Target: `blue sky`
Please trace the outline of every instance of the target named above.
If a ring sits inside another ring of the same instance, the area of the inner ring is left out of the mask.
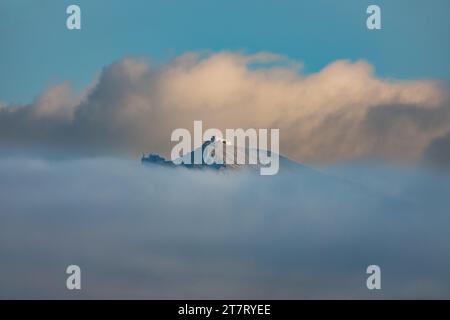
[[[450,45],[448,40],[450,3],[446,0],[421,0],[373,1],[350,0],[341,1],[323,0],[287,1],[213,1],[209,0],[181,1],[154,1],[142,0],[124,1],[112,0],[66,1],[44,0],[0,0],[0,101],[11,103],[26,103],[46,88],[62,81],[69,81],[79,89],[86,85],[102,67],[126,55],[147,57],[153,63],[161,63],[189,50],[243,50],[248,53],[267,51],[286,55],[294,59],[304,62],[306,72],[315,72],[336,59],[365,59],[374,64],[378,75],[399,78],[431,78],[450,79],[450,68],[447,59],[450,55]],[[68,31],[65,26],[66,16],[65,9],[70,4],[79,4],[82,11],[82,31]],[[369,4],[377,4],[381,6],[383,30],[379,31],[366,30],[366,9]]]

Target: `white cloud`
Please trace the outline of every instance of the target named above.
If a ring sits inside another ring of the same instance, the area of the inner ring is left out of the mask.
[[[436,81],[426,80],[398,80],[377,78],[374,74],[372,66],[366,62],[335,61],[314,75],[299,72],[301,64],[283,57],[268,53],[253,55],[229,52],[211,54],[188,53],[158,68],[152,68],[143,61],[126,58],[104,68],[95,86],[79,97],[74,98],[66,84],[50,89],[29,105],[12,107],[10,112],[0,109],[0,145],[16,146],[29,145],[52,148],[63,148],[70,152],[128,152],[137,153],[154,151],[169,154],[171,147],[170,134],[174,128],[191,128],[194,120],[202,120],[207,127],[228,128],[280,128],[281,151],[299,161],[326,163],[364,157],[373,157],[391,160],[417,161],[430,142],[450,131],[450,100],[448,90]]]

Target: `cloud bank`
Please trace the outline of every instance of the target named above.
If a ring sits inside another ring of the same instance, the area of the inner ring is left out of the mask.
[[[168,155],[171,149],[170,134],[174,128],[191,128],[194,120],[203,120],[205,127],[228,128],[280,128],[281,152],[299,161],[324,163],[369,157],[393,161],[414,162],[422,159],[424,152],[439,145],[436,141],[450,133],[450,96],[447,88],[433,80],[405,80],[383,79],[376,76],[372,66],[364,61],[353,62],[342,60],[333,62],[317,73],[304,74],[299,63],[271,53],[249,55],[233,52],[214,53],[187,53],[166,64],[154,68],[144,61],[127,57],[104,68],[97,80],[80,94],[75,94],[67,83],[47,89],[29,105],[15,106],[0,106],[0,147],[29,148],[36,150],[63,150],[72,154],[94,154],[158,152]]]
[[[0,298],[137,298],[206,299],[395,298],[450,298],[449,215],[449,176],[425,174],[418,171],[381,167],[348,167],[334,169],[348,177],[358,177],[358,183],[344,182],[340,179],[304,168],[295,173],[281,174],[270,178],[244,172],[217,172],[142,166],[133,161],[102,158],[93,159],[53,161],[25,158],[2,158],[0,166]],[[65,268],[71,264],[78,264],[82,270],[82,290],[76,293],[67,291]],[[382,269],[382,291],[370,292],[365,286],[367,265],[378,264]]]

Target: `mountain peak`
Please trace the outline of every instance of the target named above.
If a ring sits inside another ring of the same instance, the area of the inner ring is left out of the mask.
[[[187,153],[174,161],[167,160],[157,154],[150,154],[146,157],[145,153],[141,159],[142,164],[154,164],[168,166],[172,167],[179,166],[190,168],[204,169],[204,168],[217,170],[227,168],[252,168],[259,169],[264,166],[261,162],[260,156],[265,155],[271,157],[276,155],[270,151],[237,146],[233,144],[228,140],[212,136],[211,139],[204,142],[201,147]],[[277,155],[284,168],[291,168],[303,166],[282,156]],[[244,157],[244,164],[236,164],[239,155]],[[195,163],[194,159],[200,159],[202,163]],[[219,156],[222,151],[222,157]],[[209,160],[216,160],[214,161],[207,161]]]

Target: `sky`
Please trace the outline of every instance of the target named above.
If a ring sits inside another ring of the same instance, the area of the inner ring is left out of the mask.
[[[450,298],[448,251],[450,140],[450,57],[448,0],[396,0],[214,1],[82,0],[78,1],[34,0],[0,0],[0,285],[0,298],[395,298]],[[192,129],[194,120],[202,120],[205,128],[280,128],[280,153],[293,161],[273,177],[262,177],[245,169],[215,171],[143,166],[139,160],[143,152],[168,156],[172,147],[171,132],[178,128]],[[74,293],[65,289],[66,265],[79,263],[83,271],[83,291]],[[383,291],[366,290],[366,267],[378,263],[383,269]],[[381,6],[382,30],[370,31],[366,28],[366,8],[370,3]],[[82,30],[66,29],[66,7],[72,3],[81,6]]]
[[[366,26],[368,1],[285,1],[281,4],[277,1],[132,1],[126,4],[121,1],[78,1],[81,11],[81,30],[69,30],[66,25],[68,1],[19,1],[1,0],[0,5],[0,130],[0,147],[28,148],[32,150],[64,149],[72,154],[119,153],[135,156],[153,151],[168,156],[170,152],[170,132],[177,128],[190,128],[194,120],[203,120],[208,128],[279,128],[281,132],[280,151],[299,162],[324,164],[368,158],[411,163],[429,162],[443,166],[450,166],[450,112],[449,67],[450,45],[448,39],[450,21],[446,16],[448,1],[380,1],[376,3],[381,9],[381,30],[369,30]]]
[[[45,89],[63,81],[69,81],[79,90],[90,83],[103,67],[125,56],[145,57],[153,64],[160,64],[188,51],[211,50],[215,52],[225,50],[241,50],[249,54],[265,51],[283,55],[304,63],[306,72],[315,72],[337,59],[364,59],[374,65],[377,75],[401,79],[418,78],[450,79],[450,68],[447,60],[450,55],[448,36],[450,21],[447,16],[450,6],[447,0],[436,0],[362,1],[358,0],[336,1],[327,0],[285,1],[209,1],[200,0],[186,1],[132,1],[125,3],[117,0],[73,1],[61,1],[41,0],[35,1],[13,0],[0,0],[0,101],[11,104],[28,103]],[[366,8],[371,3],[380,5],[382,12],[382,31],[369,31],[366,27]],[[79,4],[82,14],[82,30],[70,31],[66,29],[66,7],[71,4]]]

